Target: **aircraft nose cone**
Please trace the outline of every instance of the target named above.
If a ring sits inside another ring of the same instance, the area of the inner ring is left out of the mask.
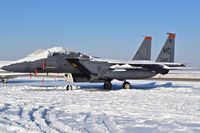
[[[6,65],[8,66],[4,66],[0,69],[2,69],[6,71],[12,71],[12,66],[10,65]]]
[[[2,67],[2,69],[7,71],[14,72],[23,72],[21,71],[26,69],[24,69],[25,67],[25,65],[20,63],[18,64],[12,64],[5,66]]]
[[[10,64],[6,66],[3,66],[2,69],[7,71],[14,72],[30,72],[27,62],[24,62],[20,63],[16,63]]]

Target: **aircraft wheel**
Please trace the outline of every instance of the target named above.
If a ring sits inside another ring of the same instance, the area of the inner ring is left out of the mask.
[[[72,85],[67,85],[66,88],[66,90],[72,90]]]
[[[131,89],[131,84],[129,82],[125,81],[122,86],[123,89]]]
[[[109,90],[113,89],[112,88],[112,83],[109,81],[105,81],[104,84],[104,89]]]
[[[7,83],[7,80],[3,79],[2,78],[2,83]]]

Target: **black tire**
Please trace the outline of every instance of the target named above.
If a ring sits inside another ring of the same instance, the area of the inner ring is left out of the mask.
[[[72,90],[72,86],[71,85],[67,85],[66,88],[66,90]]]
[[[104,84],[104,89],[109,90],[113,89],[112,88],[112,83],[108,81],[105,81]]]
[[[2,78],[2,83],[5,83],[6,85],[7,81],[8,80],[3,79]]]
[[[129,82],[125,81],[122,86],[123,89],[131,89],[132,86],[131,85]]]

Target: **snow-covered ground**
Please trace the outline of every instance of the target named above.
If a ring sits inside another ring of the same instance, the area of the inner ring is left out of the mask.
[[[132,82],[134,89],[128,90],[118,89],[109,91],[103,91],[100,89],[84,89],[68,91],[64,90],[63,86],[65,84],[63,80],[58,80],[56,81],[48,79],[42,86],[41,81],[34,79],[19,78],[11,80],[9,84],[0,84],[0,132],[55,132],[78,133],[110,133],[157,132],[200,132],[200,82],[160,81],[139,80]],[[120,85],[117,81],[114,86],[119,89]],[[88,84],[82,84],[82,88]],[[97,84],[97,86],[101,86],[103,84]]]

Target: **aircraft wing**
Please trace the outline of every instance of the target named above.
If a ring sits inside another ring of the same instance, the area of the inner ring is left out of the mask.
[[[115,71],[121,71],[138,70],[147,70],[154,71],[158,73],[164,74],[168,73],[169,70],[185,70],[185,68],[183,64],[175,63],[167,64],[156,62],[136,62],[132,61],[134,62],[120,63],[122,64],[110,63],[113,64],[109,69]]]
[[[130,64],[126,64],[122,65],[116,64],[117,65],[113,65],[109,68],[114,70],[115,69],[128,69],[126,70],[131,69],[143,69],[143,68],[142,64],[141,66],[137,65],[135,66]]]
[[[120,61],[109,60],[105,61],[113,65],[109,68],[112,69],[144,69],[145,67],[145,69],[149,68],[147,69],[158,68],[162,68],[170,70],[179,69],[185,67],[185,64],[180,63],[162,62],[146,61],[122,61],[124,60]]]
[[[111,70],[118,70],[122,69],[127,70],[156,70],[154,71],[161,69],[161,68],[164,69],[170,70],[170,67],[167,66],[163,64],[153,63],[127,63],[129,64],[125,64],[119,65],[120,64],[115,64],[110,67]]]

